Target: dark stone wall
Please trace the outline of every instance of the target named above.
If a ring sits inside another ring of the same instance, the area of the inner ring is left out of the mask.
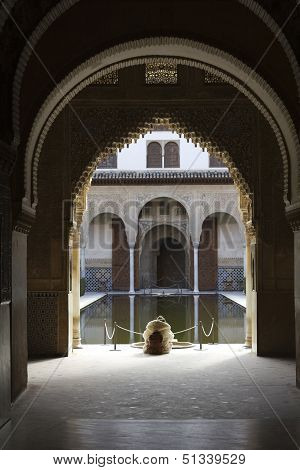
[[[27,234],[17,231],[13,231],[12,238],[12,301],[11,320],[12,338],[11,345],[12,367],[11,373],[12,377],[12,400],[14,401],[18,396],[27,386],[27,361],[28,357],[27,342]]]
[[[43,355],[63,355],[67,353],[69,328],[68,317],[68,295],[71,285],[68,241],[69,243],[70,215],[70,168],[72,164],[72,157],[68,143],[68,113],[63,113],[58,119],[57,123],[50,131],[45,147],[47,158],[40,167],[39,174],[39,201],[36,220],[32,227],[28,239],[28,348],[30,356]]]
[[[259,182],[256,194],[256,216],[257,236],[256,259],[257,293],[257,350],[259,355],[295,356],[295,348],[294,279],[294,238],[293,233],[286,219],[283,200],[281,196],[283,184],[281,160],[275,158],[277,147],[274,135],[266,133],[266,124],[260,116],[259,129],[259,170],[258,174]]]
[[[10,418],[11,389],[11,362],[10,339],[11,334],[10,323],[10,304],[4,301],[0,306],[0,376],[0,429]]]
[[[12,214],[11,191],[9,178],[15,161],[15,156],[5,144],[0,141],[0,428],[10,419],[11,389],[11,338],[15,336],[11,328],[11,297],[12,293],[11,278],[11,244],[12,222]]]

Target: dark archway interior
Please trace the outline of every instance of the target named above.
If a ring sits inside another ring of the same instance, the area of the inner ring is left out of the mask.
[[[163,287],[172,288],[176,287],[185,288],[187,287],[187,283],[185,271],[185,252],[184,248],[180,242],[173,238],[168,237],[160,240],[159,251],[157,258],[157,283],[159,287]]]

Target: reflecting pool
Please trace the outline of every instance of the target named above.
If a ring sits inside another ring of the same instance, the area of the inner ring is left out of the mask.
[[[214,338],[212,334],[208,339],[202,334],[202,343],[209,343],[213,341],[217,343],[234,343],[243,344],[245,339],[245,308],[221,295],[213,294],[205,294],[201,295],[189,296],[180,295],[163,296],[137,295],[133,296],[123,295],[107,295],[98,301],[81,310],[81,336],[83,344],[104,344],[104,320],[106,319],[109,333],[111,333],[115,321],[120,326],[129,330],[142,333],[145,329],[146,324],[161,314],[171,326],[173,332],[179,331],[193,327],[201,321],[206,332],[209,332],[213,318],[215,319]],[[144,340],[140,335],[117,329],[117,344],[127,344]],[[177,341],[187,341],[199,344],[200,326],[189,331],[176,335]]]

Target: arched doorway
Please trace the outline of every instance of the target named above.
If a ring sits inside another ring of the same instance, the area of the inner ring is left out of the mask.
[[[185,270],[185,251],[183,246],[177,239],[169,237],[160,239],[157,261],[157,283],[158,287],[167,288],[183,288],[187,287],[187,280]]]
[[[103,129],[95,113],[95,129],[100,142],[107,136],[106,142],[115,142],[109,146],[98,152],[94,160],[86,166],[83,161],[90,161],[92,153],[91,144],[87,136],[80,133],[80,125],[74,120],[72,130],[72,141],[80,135],[82,139],[82,144],[80,148],[83,173],[76,167],[76,173],[81,175],[73,188],[74,203],[73,210],[75,230],[80,224],[83,202],[89,187],[90,179],[98,160],[104,158],[106,154],[111,154],[117,146],[129,145],[143,133],[153,130],[157,124],[166,125],[188,138],[196,145],[207,148],[208,152],[220,159],[223,158],[231,173],[233,179],[240,191],[240,204],[247,233],[253,241],[252,254],[255,266],[254,270],[261,269],[260,274],[261,280],[270,266],[268,257],[264,258],[265,267],[255,262],[256,256],[261,256],[261,249],[256,247],[255,242],[256,231],[253,222],[254,216],[258,206],[253,206],[253,193],[256,189],[257,182],[245,164],[254,153],[254,148],[249,143],[249,129],[255,129],[253,117],[259,118],[262,131],[268,135],[268,139],[260,139],[260,145],[264,152],[276,157],[277,171],[274,164],[272,167],[274,182],[281,169],[280,153],[273,134],[264,119],[258,116],[250,103],[248,108],[249,114],[245,114],[243,105],[227,112],[226,121],[222,122],[222,129],[218,128],[215,134],[215,139],[222,141],[222,150],[213,142],[207,138],[203,138],[200,128],[205,129],[205,133],[209,136],[209,129],[217,123],[220,115],[220,104],[213,111],[191,105],[191,108],[176,106],[176,110],[170,103],[162,103],[158,106],[152,104],[143,109],[139,106],[131,109],[130,117],[125,120],[124,108],[118,108],[118,117],[120,125],[116,130],[116,135],[111,135],[111,129],[115,129],[114,124],[108,125],[109,119],[108,114]],[[262,331],[268,328],[268,321],[265,314],[260,317],[260,337],[257,342],[261,341],[260,353],[264,354],[276,350],[292,350],[292,330],[287,326],[284,336],[281,327],[277,329],[278,341],[273,338],[268,345]],[[280,216],[282,231],[277,233],[273,231],[271,237],[285,240],[288,263],[284,266],[288,280],[292,276],[291,261],[292,240],[285,220],[282,196],[283,180],[278,186],[274,186],[275,198],[281,209]],[[256,286],[260,285],[261,294],[258,298],[262,305],[267,302],[269,313],[273,316],[274,309],[270,307],[277,295],[284,304],[287,298],[291,307],[292,291],[292,283],[284,295],[275,290],[271,297],[265,289],[266,284],[260,284],[257,281]],[[275,217],[273,203],[268,197],[264,197],[265,211]],[[274,277],[274,282],[267,284],[275,286],[275,280],[282,275],[278,269],[269,274]],[[134,250],[136,240],[130,239],[130,251]],[[102,110],[102,117],[109,111],[107,103]],[[272,244],[274,254],[279,246],[273,239]],[[289,322],[293,322],[292,310],[290,309]],[[206,119],[206,110],[211,118],[210,123]],[[131,212],[136,213],[138,207],[132,206]],[[43,151],[46,156],[48,148],[45,144]],[[89,119],[93,119],[90,108],[88,112]],[[266,238],[270,235],[265,224]],[[249,119],[245,127],[245,115]],[[199,239],[195,239],[192,243],[199,243]],[[110,115],[114,117],[111,123],[115,122],[115,114]],[[82,118],[87,112],[84,108]],[[130,72],[135,73],[134,66]],[[188,123],[188,127],[184,127],[184,123]],[[79,147],[75,146],[74,153]],[[241,176],[243,170],[245,177]],[[243,122],[243,127],[238,125]],[[152,117],[156,114],[160,117]],[[266,223],[260,219],[260,223]],[[269,250],[269,256],[273,256]],[[279,340],[283,336],[285,340]],[[186,194],[187,200],[190,195]],[[267,173],[267,168],[263,169]]]
[[[140,267],[139,271],[140,275],[140,286],[143,288],[179,288],[187,288],[189,285],[189,267],[190,261],[189,252],[185,236],[181,233],[179,229],[170,225],[158,225],[148,231],[141,241]]]
[[[190,269],[190,260],[189,245],[187,241],[189,238],[189,217],[185,208],[180,202],[170,197],[158,197],[147,202],[140,211],[139,216],[139,230],[137,239],[137,243],[139,248],[139,269],[140,287],[144,288],[148,287],[171,288],[187,288],[190,283],[189,275]]]

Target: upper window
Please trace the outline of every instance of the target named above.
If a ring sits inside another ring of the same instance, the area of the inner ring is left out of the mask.
[[[225,168],[225,166],[223,162],[215,157],[211,155],[209,157],[209,167],[212,168]]]
[[[164,150],[164,167],[167,168],[178,168],[180,167],[179,148],[178,144],[175,142],[169,142],[165,145]]]
[[[162,168],[162,149],[161,145],[157,142],[152,142],[148,144],[147,149],[147,168]]]

